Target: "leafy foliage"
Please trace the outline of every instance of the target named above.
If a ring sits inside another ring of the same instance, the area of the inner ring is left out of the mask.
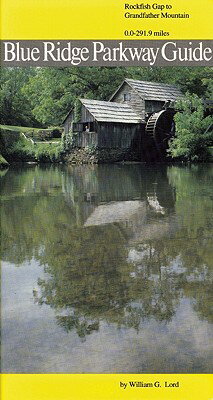
[[[31,109],[31,100],[24,93],[24,87],[28,84],[30,77],[35,76],[36,74],[36,69],[32,68],[1,68],[0,85],[0,103],[1,123],[5,124],[14,125],[21,125],[25,126],[30,125],[32,126],[39,125],[34,116]]]
[[[34,152],[36,161],[41,162],[60,162],[61,160],[61,146],[58,144],[51,143],[45,144],[47,143],[43,143],[41,144],[35,144],[34,147]]]
[[[184,93],[196,94],[200,97],[211,98],[213,93],[212,76],[212,69],[208,67],[154,67],[112,67],[71,67],[67,68],[2,68],[0,93],[1,97],[0,106],[3,124],[14,125],[45,127],[61,124],[68,111],[74,107],[75,122],[79,121],[79,98],[94,98],[98,100],[108,100],[124,79],[127,78],[176,84],[181,88]],[[182,113],[177,113],[176,118],[177,134],[175,139],[170,144],[170,154],[174,157],[181,157],[187,160],[196,160],[205,158],[207,144],[211,142],[210,133],[204,133],[210,123],[210,117],[204,119],[204,111],[201,103],[197,97],[193,95],[189,100],[180,105]],[[68,150],[72,139],[68,137],[62,141],[64,151]]]
[[[210,145],[213,138],[213,119],[211,116],[205,117],[204,112],[204,107],[201,99],[197,96],[188,94],[185,99],[178,102],[177,107],[179,111],[174,117],[176,125],[176,133],[175,138],[170,141],[169,153],[175,158],[179,157],[185,160],[191,161],[206,160],[208,154],[207,149],[208,145]]]
[[[176,84],[185,92],[195,93],[199,96],[211,97],[213,91],[212,82],[212,70],[208,67],[154,67],[71,67],[67,68],[2,68],[1,81],[1,101],[0,105],[2,117],[2,123],[10,125],[37,126],[41,126],[60,125],[68,111],[74,106],[76,109],[76,121],[78,118],[78,108],[75,104],[77,99],[82,97],[87,98],[94,98],[98,100],[107,100],[126,77],[127,78]]]
[[[3,129],[0,129],[0,148],[1,152],[5,158],[9,161],[27,161],[50,162],[59,162],[61,159],[61,144],[52,142],[53,143],[34,143],[29,139],[23,136],[21,132]]]

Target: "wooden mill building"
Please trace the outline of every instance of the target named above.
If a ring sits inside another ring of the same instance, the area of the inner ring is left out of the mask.
[[[123,82],[113,95],[111,96],[110,101],[122,103],[126,103],[130,104],[135,111],[140,115],[142,119],[146,119],[146,114],[161,111],[165,103],[165,102],[169,101],[173,102],[184,96],[176,86],[162,83],[143,81],[129,79],[125,79]]]
[[[75,135],[76,145],[78,147],[85,147],[89,145],[93,145],[99,148],[130,148],[133,140],[139,133],[141,126],[142,120],[129,104],[85,99],[80,99],[82,105],[81,112],[81,122],[77,123],[73,123],[73,132],[78,132],[83,133],[79,136]]]
[[[103,101],[87,99],[80,99],[81,105],[81,116],[77,123],[74,118],[74,108],[70,111],[63,122],[65,134],[72,132],[74,146],[81,148],[89,146],[95,146],[100,149],[129,149],[146,145],[146,126],[148,118],[153,114],[158,115],[157,113],[162,112],[165,103],[173,103],[183,96],[179,89],[175,86],[161,83],[125,79],[108,101]]]

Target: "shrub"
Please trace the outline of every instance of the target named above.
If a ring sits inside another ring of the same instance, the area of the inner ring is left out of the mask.
[[[30,140],[25,138],[20,132],[14,132],[10,130],[5,130],[1,129],[0,136],[0,148],[2,155],[10,161],[22,161],[24,162],[28,161],[49,162],[60,162],[62,154],[61,144],[55,143],[34,143]]]
[[[60,162],[61,160],[61,146],[57,144],[51,143],[47,144],[43,143],[45,144],[35,144],[34,149],[35,149],[34,152],[36,161],[41,162]]]
[[[189,161],[204,161],[208,159],[208,147],[211,143],[212,139],[212,129],[209,129],[213,121],[211,116],[204,117],[204,107],[201,99],[200,99],[195,95],[187,95],[185,98],[177,103],[177,107],[178,111],[174,117],[175,121],[176,131],[175,137],[170,141],[168,153],[173,157]]]
[[[8,159],[10,161],[28,161],[33,160],[34,155],[33,154],[33,145],[31,141],[30,140],[26,140],[23,135],[19,132],[5,129],[1,129],[0,134],[0,143],[1,151],[2,155]]]

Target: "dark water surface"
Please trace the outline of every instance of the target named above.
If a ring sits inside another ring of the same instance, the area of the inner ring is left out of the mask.
[[[173,166],[116,165],[56,167],[52,166],[32,166],[11,168],[1,176],[2,269],[2,368],[4,372],[39,373],[51,372],[144,373],[168,372],[191,373],[212,372],[213,359],[212,336],[212,285],[213,277],[212,234],[213,166],[209,164],[189,167]]]

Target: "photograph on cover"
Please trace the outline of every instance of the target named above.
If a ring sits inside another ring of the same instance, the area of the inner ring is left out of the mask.
[[[211,67],[73,67],[62,68],[2,68],[1,82],[0,174],[2,203],[1,207],[2,307],[2,373],[211,373],[213,364],[212,317],[211,313],[213,270],[212,256],[213,142],[213,76]]]

